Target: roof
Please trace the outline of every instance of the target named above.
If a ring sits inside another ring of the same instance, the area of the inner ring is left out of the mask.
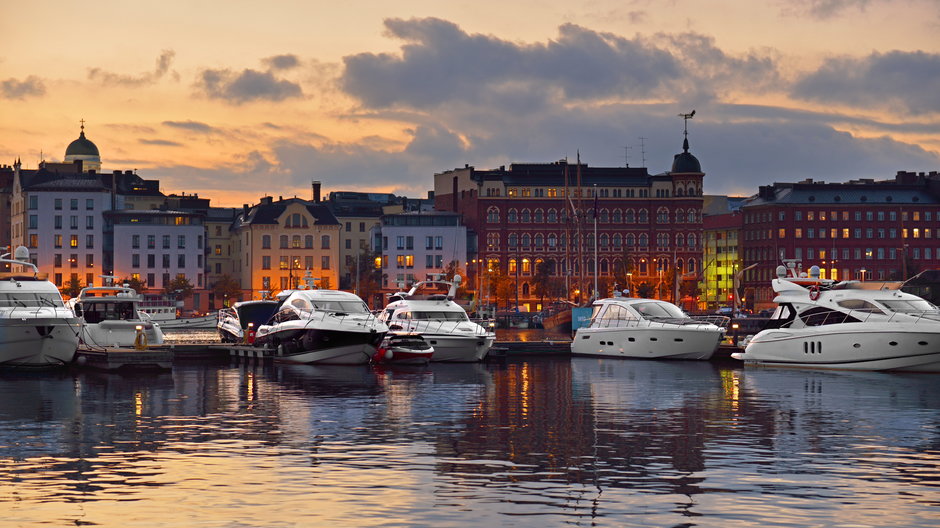
[[[648,186],[650,175],[645,167],[591,167],[586,164],[570,164],[563,161],[552,163],[512,163],[507,171],[504,167],[487,171],[474,171],[474,176],[478,181],[501,180],[508,186],[554,186],[561,187],[565,185],[566,173],[569,186],[576,186],[580,171],[581,187],[596,185],[609,186]]]
[[[858,183],[841,184],[837,183],[827,184],[821,183],[775,184],[771,186],[762,187],[759,193],[747,199],[745,206],[753,206],[775,204],[826,205],[864,205],[883,205],[940,204],[940,197],[931,194],[925,186],[900,185],[893,182],[879,182],[870,184]]]
[[[322,203],[293,198],[279,200],[275,202],[269,198],[264,198],[261,203],[248,209],[247,214],[243,211],[235,221],[240,225],[269,224],[278,225],[277,220],[290,204],[302,204],[314,219],[314,225],[339,225],[339,222],[334,214]]]
[[[68,145],[65,154],[66,157],[71,156],[100,156],[97,146],[91,141],[86,138],[83,130],[79,137]]]

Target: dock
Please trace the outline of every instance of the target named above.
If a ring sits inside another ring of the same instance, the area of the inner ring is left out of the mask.
[[[112,371],[121,370],[152,369],[162,370],[171,369],[174,363],[193,361],[222,361],[234,358],[261,360],[270,360],[274,358],[274,350],[241,344],[226,344],[215,342],[204,343],[175,343],[149,346],[142,349],[123,347],[79,347],[75,361],[76,366]],[[545,341],[496,341],[488,354],[487,359],[499,360],[513,358],[561,357],[570,355],[571,340],[549,340]],[[713,356],[713,360],[729,360],[732,352],[741,351],[737,346],[722,344]]]

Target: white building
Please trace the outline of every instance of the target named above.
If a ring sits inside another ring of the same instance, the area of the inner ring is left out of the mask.
[[[113,230],[113,274],[120,278],[133,278],[145,283],[149,289],[162,289],[174,278],[185,277],[196,290],[205,289],[204,261],[205,257],[204,244],[205,232],[202,213],[161,210],[123,210],[104,213]]]
[[[416,282],[429,279],[432,274],[443,273],[451,262],[455,262],[464,271],[467,258],[467,227],[461,224],[460,214],[443,212],[421,212],[382,216],[382,226],[377,230],[373,240],[374,248],[382,252],[383,285],[384,289],[408,288]]]

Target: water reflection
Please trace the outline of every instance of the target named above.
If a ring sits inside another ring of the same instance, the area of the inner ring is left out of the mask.
[[[318,524],[462,526],[521,524],[639,526],[792,524],[936,525],[940,478],[940,401],[936,376],[726,368],[707,362],[669,362],[558,358],[491,365],[434,364],[419,368],[321,367],[250,362],[228,365],[178,367],[170,373],[115,374],[86,371],[77,373],[0,375],[0,501],[10,513],[0,524],[25,525],[80,523],[186,526],[197,524],[269,526]]]

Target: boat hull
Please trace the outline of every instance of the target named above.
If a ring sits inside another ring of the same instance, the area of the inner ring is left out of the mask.
[[[108,320],[95,324],[86,324],[82,327],[81,336],[81,343],[87,346],[96,347],[134,347],[137,340],[137,326],[141,326],[148,345],[158,345],[163,343],[164,337],[159,325],[150,322],[119,320]]]
[[[76,318],[72,319],[36,318],[34,319],[0,319],[0,365],[22,367],[49,367],[65,365],[73,360],[79,344],[80,320]]]
[[[478,362],[483,360],[492,346],[495,339],[495,335],[469,335],[465,336],[455,335],[422,333],[421,335],[428,344],[433,347],[434,351],[431,362]]]
[[[858,323],[860,328],[847,329],[834,331],[824,326],[799,329],[768,329],[757,334],[749,341],[744,353],[736,353],[731,356],[750,365],[845,370],[931,372],[940,372],[940,331],[925,331],[925,324],[909,325],[891,324],[891,330]]]
[[[723,329],[707,330],[692,325],[672,329],[635,327],[623,328],[579,328],[571,345],[572,355],[643,359],[664,359],[709,360],[717,349],[724,334]]]
[[[355,332],[344,330],[318,329],[287,329],[268,334],[256,340],[255,345],[266,346],[275,350],[274,360],[286,362],[309,364],[364,364],[369,362],[377,347],[385,336],[384,332],[369,331]]]

